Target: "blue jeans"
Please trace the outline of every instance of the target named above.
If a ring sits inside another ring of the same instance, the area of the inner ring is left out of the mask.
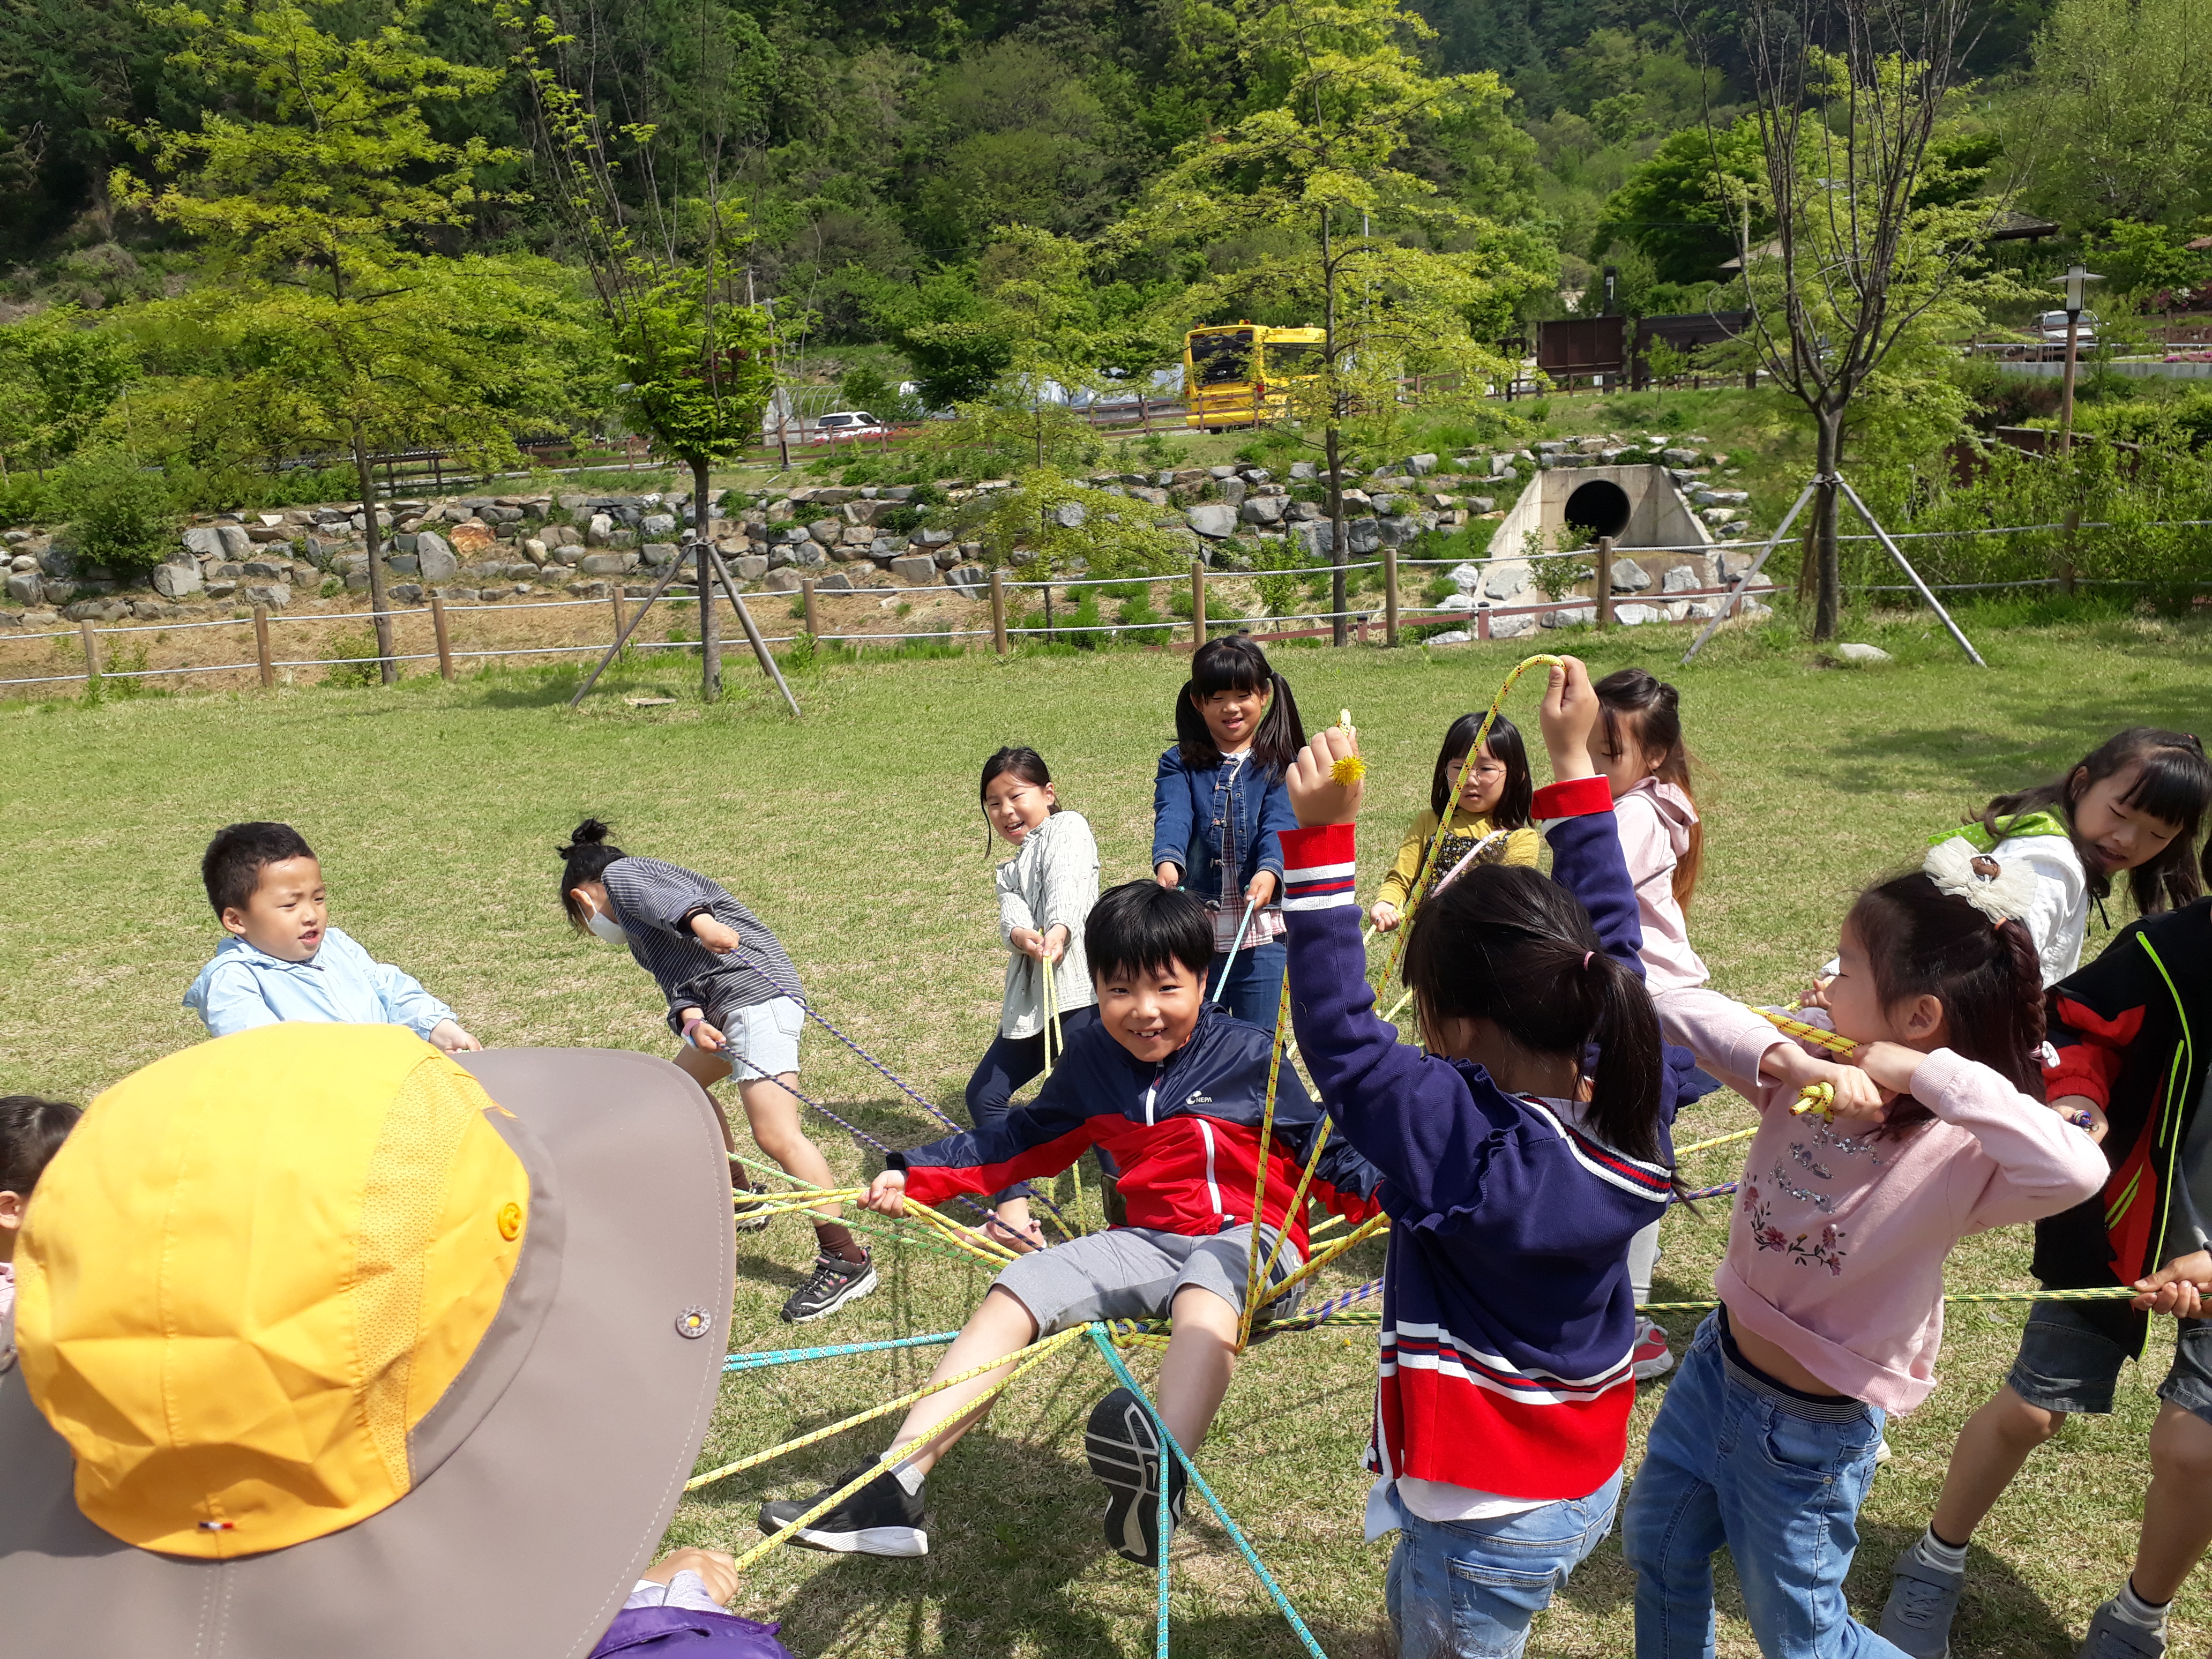
[[[1899,1650],[1852,1619],[1841,1588],[1857,1546],[1856,1516],[1875,1470],[1884,1419],[1881,1410],[1856,1401],[1814,1401],[1788,1394],[1732,1363],[1723,1354],[1717,1315],[1704,1321],[1669,1383],[1623,1513],[1623,1552],[1635,1572],[1636,1659],[1710,1659],[1715,1650],[1711,1556],[1724,1545],[1730,1550],[1749,1622],[1765,1659],[1904,1659]]]
[[[996,1124],[1010,1112],[1012,1095],[1042,1072],[1044,1065],[1044,1036],[1041,1033],[1020,1040],[997,1035],[971,1076],[964,1095],[970,1121],[979,1129]],[[1096,1004],[1063,1012],[1060,1023],[1063,1039],[1069,1039],[1100,1018]],[[990,1197],[987,1201],[994,1206],[1012,1199],[1031,1197],[1032,1189],[1024,1182]],[[1102,1169],[1105,1167],[1104,1153],[1099,1153]]]
[[[1224,1012],[1237,1018],[1273,1031],[1277,1023],[1287,960],[1287,946],[1278,939],[1255,947],[1249,945],[1237,953],[1219,1001]],[[1229,958],[1223,953],[1213,956],[1207,975],[1206,994],[1210,1000]]]
[[[1518,1659],[1526,1644],[1531,1621],[1611,1529],[1623,1476],[1619,1471],[1585,1499],[1565,1500],[1490,1521],[1428,1522],[1406,1509],[1394,1486],[1387,1495],[1401,1526],[1386,1574],[1386,1604],[1401,1659]]]

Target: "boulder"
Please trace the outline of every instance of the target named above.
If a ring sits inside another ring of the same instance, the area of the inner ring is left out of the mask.
[[[1496,510],[1496,501],[1492,497],[1482,495],[1472,495],[1465,498],[1468,507],[1477,514],[1488,514]]]
[[[1665,593],[1679,593],[1693,591],[1704,586],[1694,568],[1688,565],[1678,565],[1665,570],[1661,581],[1661,592]]]
[[[1346,526],[1347,550],[1354,556],[1376,552],[1383,543],[1382,521],[1371,517],[1363,517],[1348,520]]]
[[[1407,459],[1407,467],[1414,476],[1425,476],[1436,471],[1439,458],[1435,453],[1413,455]]]
[[[793,563],[799,568],[808,569],[817,569],[827,566],[829,560],[827,550],[811,541],[804,541],[790,545],[788,550]]]
[[[248,556],[253,544],[245,528],[240,526],[231,525],[217,526],[216,532],[221,544],[222,557],[232,559],[242,559]]]
[[[1236,476],[1237,469],[1232,465],[1215,465],[1206,469],[1206,476],[1216,481],[1224,481]]]
[[[816,585],[818,592],[853,592],[851,578],[842,572],[836,572],[817,579]]]
[[[592,514],[586,524],[584,531],[584,543],[591,547],[605,546],[614,530],[615,520],[605,512],[598,512]]]
[[[1631,603],[1613,607],[1613,620],[1622,626],[1635,626],[1667,620],[1667,614],[1662,608],[1650,605]]]
[[[638,528],[642,535],[651,537],[661,537],[672,534],[678,527],[678,520],[673,515],[664,513],[646,515],[641,518]]]
[[[1187,509],[1184,516],[1189,528],[1200,536],[1212,539],[1224,539],[1234,532],[1238,516],[1237,507],[1225,502],[1200,503]]]
[[[1355,524],[1374,524],[1381,546],[1401,547],[1412,542],[1422,532],[1423,527],[1419,521],[1411,517],[1401,516],[1375,520],[1355,521]]]
[[[799,591],[802,580],[794,569],[786,567],[768,571],[762,583],[763,591],[773,592],[793,592]]]
[[[1055,504],[1049,509],[1048,516],[1051,523],[1060,527],[1072,529],[1080,527],[1086,520],[1086,509],[1081,502],[1070,501]]]
[[[204,582],[198,564],[187,560],[161,564],[153,571],[151,580],[156,592],[170,600],[180,599],[203,591]],[[8,581],[10,597],[17,597],[16,585],[19,580],[27,580],[35,588],[36,578],[20,579],[12,575]],[[35,602],[32,597],[24,597],[23,603]]]
[[[1309,561],[1322,559],[1333,547],[1333,526],[1325,520],[1299,522],[1291,526],[1288,534],[1291,543]]]
[[[953,544],[955,538],[953,532],[945,529],[922,529],[915,532],[912,539],[914,544],[930,550],[943,549]]]
[[[1412,503],[1408,497],[1393,494],[1378,492],[1370,498],[1370,505],[1376,514],[1388,516],[1401,514],[1407,511]]]
[[[239,589],[238,597],[242,603],[265,606],[271,610],[283,610],[291,602],[291,590],[289,584],[279,582],[243,586]]]
[[[1310,461],[1297,461],[1291,463],[1287,475],[1291,480],[1304,482],[1315,480],[1317,477],[1317,468],[1316,463]]]
[[[1619,558],[1614,561],[1611,571],[1610,586],[1613,593],[1631,593],[1644,592],[1653,586],[1653,579],[1635,560],[1628,558]]]
[[[1527,592],[1532,585],[1529,565],[1523,560],[1492,561],[1484,580],[1483,592],[1492,600],[1510,600]]]
[[[186,551],[197,556],[219,558],[224,556],[224,549],[219,530],[210,526],[187,529],[182,532],[182,544]]]
[[[1214,486],[1218,500],[1232,506],[1241,505],[1248,493],[1248,487],[1243,479],[1232,476],[1217,479]]]
[[[1472,636],[1467,629],[1453,629],[1429,636],[1425,644],[1431,646],[1455,645],[1470,642]]]
[[[459,561],[454,548],[460,543],[459,527],[456,527],[454,543],[449,544],[446,538],[434,532],[426,531],[416,532],[415,551],[421,574],[426,583],[439,585],[452,581],[458,574]]]
[[[1595,621],[1595,605],[1579,605],[1545,612],[1540,618],[1540,625],[1548,629],[1587,625]]]
[[[1537,631],[1538,620],[1535,616],[1524,612],[1512,615],[1494,617],[1492,621],[1491,631],[1492,639],[1509,639],[1524,637],[1534,635]]]
[[[660,568],[675,562],[678,556],[678,549],[675,544],[663,542],[647,543],[640,549],[641,562],[647,566],[655,568]],[[765,571],[766,564],[763,560],[761,570]]]
[[[1281,523],[1288,502],[1282,496],[1252,497],[1243,502],[1240,510],[1240,520],[1246,524],[1273,528]]]
[[[1715,556],[1715,565],[1722,582],[1733,582],[1747,575],[1758,560],[1757,553],[1741,550],[1724,550]]]
[[[1853,642],[1840,644],[1836,649],[1838,656],[1843,660],[1856,663],[1875,663],[1893,660],[1891,654],[1879,647],[1869,644]]]
[[[839,520],[825,518],[810,522],[805,528],[809,538],[824,548],[837,545],[843,526]]]
[[[34,573],[12,572],[6,578],[5,589],[9,603],[27,606],[34,606],[40,603],[43,594],[43,584],[40,577]],[[161,570],[190,568],[194,589],[199,586],[199,579],[197,567],[175,567],[164,565]]]
[[[903,581],[911,586],[929,586],[936,584],[938,574],[933,558],[921,555],[894,556],[890,562],[890,572],[895,580]]]
[[[1462,562],[1449,572],[1449,578],[1461,592],[1472,594],[1480,592],[1484,574],[1480,567],[1470,562]]]
[[[621,574],[628,566],[627,556],[618,551],[609,550],[587,553],[582,558],[580,568],[582,574],[587,576],[610,576]]]
[[[1164,507],[1170,505],[1171,496],[1168,489],[1140,485],[1128,486],[1126,493],[1133,499],[1156,507]]]
[[[388,569],[395,573],[413,575],[419,574],[420,565],[418,556],[411,554],[394,554],[386,560]]]
[[[725,560],[733,580],[745,582],[758,581],[769,574],[768,559],[762,555],[741,555]]]
[[[945,581],[969,600],[978,600],[988,598],[989,590],[989,573],[982,566],[964,563],[957,565],[945,573]]]

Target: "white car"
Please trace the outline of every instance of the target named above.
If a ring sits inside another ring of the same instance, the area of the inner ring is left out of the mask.
[[[818,417],[808,439],[809,442],[823,443],[840,439],[884,436],[890,429],[872,414],[863,410],[828,412]]]
[[[2063,346],[2066,339],[2068,313],[2063,310],[2044,312],[2038,319],[2038,325],[2046,343]],[[2095,331],[2099,319],[2096,313],[2085,310],[2080,313],[2076,334],[2077,349],[2085,349],[2095,343]]]

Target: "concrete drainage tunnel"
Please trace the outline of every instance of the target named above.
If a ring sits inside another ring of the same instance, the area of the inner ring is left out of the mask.
[[[1593,540],[1601,537],[1620,537],[1628,526],[1632,516],[1632,504],[1626,493],[1618,483],[1598,478],[1583,483],[1573,490],[1564,507],[1565,525]]]

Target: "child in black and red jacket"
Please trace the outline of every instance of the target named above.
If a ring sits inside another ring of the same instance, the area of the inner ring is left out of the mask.
[[[2057,1433],[2069,1412],[2110,1413],[2123,1361],[2142,1356],[2152,1313],[2178,1317],[2175,1352],[2148,1439],[2153,1473],[2133,1571],[2118,1591],[2094,1611],[2081,1652],[2090,1659],[2159,1659],[2172,1600],[2212,1541],[2212,1320],[2202,1316],[2212,1295],[2212,898],[2126,927],[2094,962],[2050,988],[2046,1097],[2064,1115],[2079,1114],[2101,1144],[2112,1172],[2100,1194],[2037,1223],[2033,1270],[2049,1289],[2130,1285],[2142,1293],[2130,1301],[2033,1304],[2011,1374],[1961,1431],[1929,1531],[1897,1560],[1880,1634],[1917,1659],[1940,1659],[1948,1650],[1972,1534],[2035,1449]]]
[[[1385,1601],[1405,1659],[1519,1652],[1532,1619],[1609,1529],[1620,1492],[1634,1385],[1628,1242],[1671,1201],[1669,1123],[1696,1089],[1689,1053],[1664,1045],[1641,972],[1637,899],[1615,831],[1611,790],[1590,764],[1586,741],[1599,707],[1582,663],[1552,670],[1542,724],[1556,781],[1534,798],[1554,855],[1554,879],[1518,866],[1484,866],[1455,882],[1418,911],[1405,958],[1426,1049],[1407,1046],[1374,1013],[1352,878],[1358,783],[1336,781],[1354,739],[1339,729],[1316,735],[1287,780],[1301,829],[1283,836],[1292,1013],[1301,1054],[1344,1137],[1381,1172],[1380,1205],[1391,1217],[1371,1467],[1381,1475],[1369,1502],[1370,1537],[1398,1528]]]
[[[1274,1033],[1233,1018],[1203,996],[1214,945],[1212,917],[1196,896],[1143,880],[1109,890],[1089,913],[1084,938],[1101,1018],[1069,1035],[1067,1050],[1031,1104],[974,1129],[891,1156],[863,1203],[887,1215],[902,1214],[907,1197],[933,1205],[960,1194],[985,1194],[1067,1169],[1094,1145],[1115,1159],[1129,1223],[1024,1256],[1005,1268],[932,1376],[940,1381],[1012,1356],[1044,1335],[1096,1319],[1173,1317],[1157,1392],[1162,1421],[1187,1452],[1200,1444],[1229,1384],[1254,1248],[1252,1215]],[[1004,1367],[919,1401],[882,1456],[884,1471],[799,1531],[797,1539],[822,1549],[915,1557],[928,1550],[922,1479],[948,1448],[983,1418]],[[1106,1539],[1127,1559],[1157,1566],[1161,1494],[1179,1522],[1184,1478],[1134,1395],[1117,1388],[1093,1409],[1085,1441],[1091,1467],[1109,1488]],[[1268,1283],[1278,1284],[1301,1266],[1309,1242],[1303,1214],[1287,1212],[1323,1120],[1288,1064],[1279,1067],[1258,1251],[1263,1261],[1285,1233]],[[1323,1146],[1310,1195],[1351,1220],[1371,1214],[1376,1173],[1338,1136]],[[772,1534],[868,1469],[861,1464],[811,1499],[765,1504],[758,1524]]]

